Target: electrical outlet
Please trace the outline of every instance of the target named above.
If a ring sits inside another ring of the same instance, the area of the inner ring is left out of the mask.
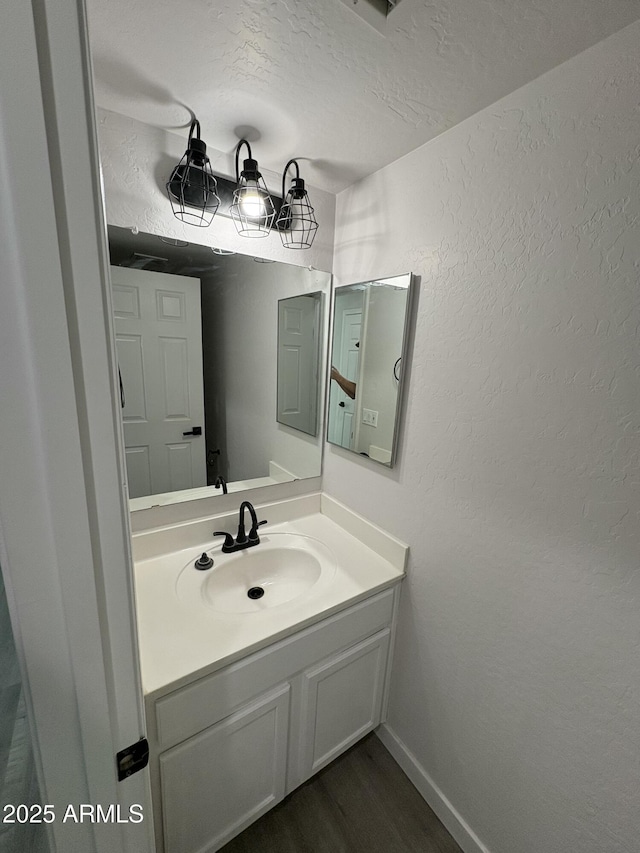
[[[377,427],[378,411],[373,410],[365,408],[363,408],[362,413],[362,422],[369,425],[373,427]]]

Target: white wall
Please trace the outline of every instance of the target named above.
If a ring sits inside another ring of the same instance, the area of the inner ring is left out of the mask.
[[[326,364],[330,278],[327,274],[290,265],[256,263],[250,258],[235,257],[232,276],[211,276],[202,279],[202,302],[208,328],[218,329],[209,339],[204,352],[208,434],[213,421],[222,447],[226,448],[226,458],[221,460],[221,470],[229,480],[234,481],[269,475],[269,461],[275,462],[299,478],[320,476],[323,435],[311,436],[276,422],[278,300],[290,296],[323,291],[321,339],[323,343],[322,364]],[[320,377],[319,401],[324,400],[324,370]]]
[[[335,262],[336,285],[411,271],[422,277],[409,394],[398,467],[390,472],[330,446],[325,453],[324,489],[411,544],[411,560],[403,594],[389,718],[390,729],[406,744],[439,792],[492,853],[630,853],[638,850],[640,834],[638,743],[640,739],[639,573],[639,448],[640,308],[640,23],[635,23],[338,196]],[[481,850],[467,837],[465,849]]]
[[[327,271],[331,269],[333,248],[335,196],[308,185],[308,190],[319,226],[313,245],[309,250],[285,250],[278,234],[273,233],[264,238],[252,239],[238,236],[232,219],[217,214],[209,227],[204,228],[187,225],[175,218],[164,187],[173,169],[185,152],[188,136],[188,128],[183,131],[167,132],[113,112],[98,109],[98,134],[106,202],[106,217],[108,224],[129,228],[135,226],[141,231],[156,235],[174,237],[203,245],[227,248],[243,253]],[[208,147],[207,152],[215,174],[235,178],[234,151],[225,154]],[[271,192],[281,195],[282,176],[263,170],[263,176]],[[258,141],[252,147],[254,156],[260,161],[260,146]],[[207,142],[207,128],[202,126],[201,137]]]

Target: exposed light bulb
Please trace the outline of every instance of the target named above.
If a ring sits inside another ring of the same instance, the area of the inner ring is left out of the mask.
[[[236,148],[236,188],[233,195],[234,201],[230,208],[230,212],[239,234],[245,237],[264,237],[269,234],[275,218],[275,206],[258,168],[258,162],[252,158],[250,144],[243,138]],[[239,152],[244,145],[248,149],[249,157],[244,162],[242,173],[239,172]]]
[[[248,185],[246,189],[243,190],[241,198],[239,202],[242,214],[247,217],[255,219],[265,216],[266,212],[263,195],[257,186],[252,186]]]

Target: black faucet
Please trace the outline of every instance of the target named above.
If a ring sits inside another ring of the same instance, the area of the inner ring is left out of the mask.
[[[213,536],[225,536],[225,540],[222,546],[222,553],[230,553],[248,548],[259,544],[260,540],[258,533],[258,528],[267,522],[266,520],[258,521],[256,512],[252,504],[248,501],[242,501],[239,512],[239,524],[236,539],[234,540],[231,534],[225,531],[218,531],[214,532]],[[245,509],[248,509],[251,517],[251,526],[248,536],[246,533],[244,521],[245,513]]]
[[[218,475],[215,481],[214,486],[217,490],[221,487],[225,495],[228,493],[227,484],[223,476],[222,475]]]

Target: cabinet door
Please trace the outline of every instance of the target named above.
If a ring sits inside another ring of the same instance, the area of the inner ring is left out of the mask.
[[[388,628],[366,640],[306,671],[302,676],[302,706],[300,752],[300,782],[304,781],[332,760],[380,723],[382,702],[390,633]]]
[[[196,736],[160,755],[161,791],[165,853],[213,853],[284,797],[285,786],[289,700],[289,684],[259,699]]]

